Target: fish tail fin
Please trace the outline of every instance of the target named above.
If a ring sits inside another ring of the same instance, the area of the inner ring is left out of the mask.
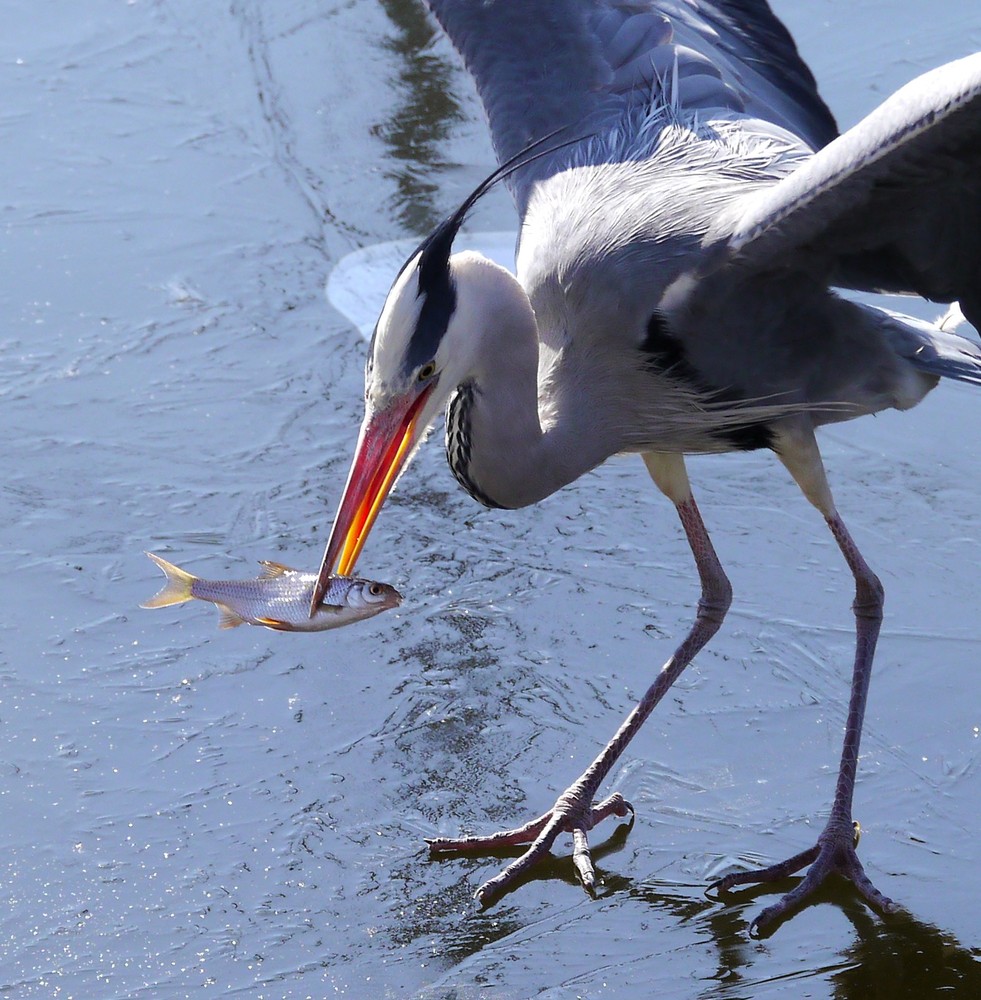
[[[140,605],[143,608],[156,608],[165,607],[185,602],[193,597],[192,585],[196,578],[191,574],[151,552],[145,553],[164,573],[166,577],[166,584],[156,595]]]

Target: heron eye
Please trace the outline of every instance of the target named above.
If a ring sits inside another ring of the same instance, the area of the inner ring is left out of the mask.
[[[422,382],[431,378],[436,372],[436,365],[434,361],[431,361],[421,368],[418,374],[418,381]]]

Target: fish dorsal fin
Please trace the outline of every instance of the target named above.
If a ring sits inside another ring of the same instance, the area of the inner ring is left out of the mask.
[[[279,577],[286,573],[297,573],[301,571],[277,562],[265,560],[261,560],[260,564],[263,568],[259,578],[262,579],[274,579]]]
[[[220,613],[219,624],[219,629],[228,629],[236,627],[246,623],[246,619],[224,604],[215,603]]]

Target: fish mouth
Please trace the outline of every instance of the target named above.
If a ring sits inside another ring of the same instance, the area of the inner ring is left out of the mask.
[[[386,409],[365,416],[343,494],[334,521],[312,597],[311,614],[318,607],[329,584],[329,578],[335,570],[341,576],[351,575],[371,529],[385,500],[413,451],[421,432],[419,417],[434,387],[432,382],[396,398]]]
[[[401,606],[403,599],[403,595],[392,587],[392,593],[386,596],[381,605],[383,610],[389,610]]]

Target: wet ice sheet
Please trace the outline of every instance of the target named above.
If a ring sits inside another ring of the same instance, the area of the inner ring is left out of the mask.
[[[637,996],[637,986],[672,997],[869,996],[900,983],[914,994],[978,995],[978,475],[977,394],[945,386],[913,413],[859,421],[822,437],[841,510],[887,587],[887,618],[870,703],[857,805],[870,873],[917,918],[885,927],[842,897],[800,915],[763,947],[748,942],[745,926],[764,901],[722,907],[703,898],[703,884],[733,859],[773,860],[810,843],[832,791],[852,644],[848,576],[819,520],[764,454],[693,461],[700,502],[737,592],[729,622],[631,747],[611,782],[638,805],[638,822],[622,849],[601,859],[609,895],[593,903],[576,890],[566,857],[486,915],[472,912],[469,893],[500,866],[495,860],[426,862],[421,836],[509,824],[550,803],[618,724],[688,621],[696,594],[682,533],[636,461],[616,461],[537,509],[513,513],[480,511],[456,487],[435,444],[422,453],[377,526],[363,564],[407,593],[399,614],[318,638],[217,632],[209,610],[142,613],[135,606],[157,586],[142,550],[158,548],[196,565],[248,576],[257,557],[315,566],[359,424],[364,343],[322,301],[325,274],[349,250],[423,232],[485,174],[492,160],[474,100],[443,41],[432,44],[414,3],[166,4],[9,4],[1,53],[5,79],[2,272],[0,541],[6,554],[0,634],[0,791],[3,837],[0,989],[13,996],[198,996],[207,988],[236,995]],[[844,124],[921,69],[981,46],[974,6],[951,3],[942,18],[914,3],[831,3],[781,3]],[[504,194],[495,191],[478,221],[492,229],[513,225]]]

